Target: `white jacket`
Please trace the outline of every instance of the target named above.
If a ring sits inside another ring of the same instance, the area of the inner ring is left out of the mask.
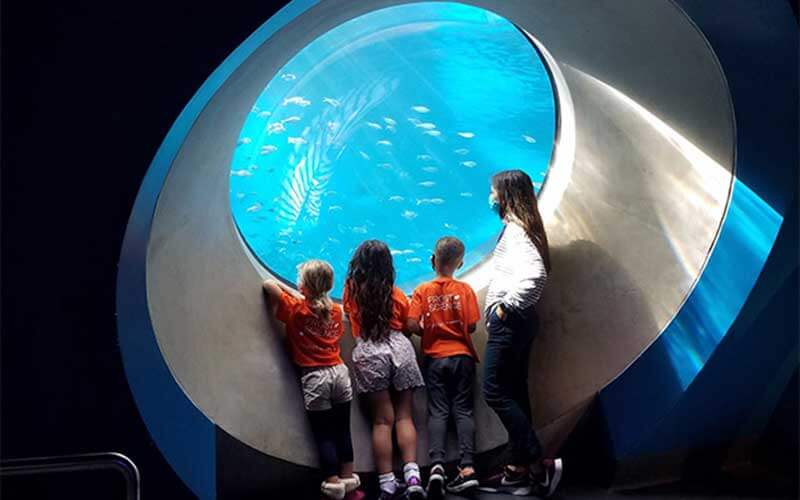
[[[507,219],[506,225],[493,253],[493,268],[486,299],[485,308],[487,314],[497,303],[502,303],[506,310],[523,309],[535,305],[540,297],[547,280],[547,272],[542,258],[536,247],[528,237],[523,227],[515,219]]]

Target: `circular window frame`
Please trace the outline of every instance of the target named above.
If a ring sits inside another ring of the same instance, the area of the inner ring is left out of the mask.
[[[553,215],[568,184],[575,155],[575,122],[573,105],[568,86],[555,60],[540,41],[522,27],[503,16],[484,7],[476,7],[501,17],[525,37],[537,55],[546,71],[553,97],[554,115],[554,133],[547,170],[537,197],[540,213],[545,223]],[[273,279],[294,290],[298,290],[296,283],[278,272],[260,257],[244,235],[232,209],[228,211],[238,239],[252,265],[263,279]],[[490,280],[492,253],[487,247],[482,258],[460,274],[458,278],[466,282],[475,290],[481,290],[487,287]],[[369,10],[344,22],[349,21],[392,6]],[[278,68],[269,78],[269,83],[279,76],[282,68]],[[288,56],[287,61],[291,60],[303,51],[304,47]],[[342,297],[331,296],[332,300],[338,304],[342,304]],[[481,246],[492,246],[492,240],[484,242]],[[325,32],[336,29],[340,24]]]

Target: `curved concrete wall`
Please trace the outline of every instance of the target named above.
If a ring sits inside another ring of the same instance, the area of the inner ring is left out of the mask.
[[[726,82],[703,36],[671,1],[630,2],[536,1],[465,1],[500,13],[536,37],[554,57],[574,104],[575,150],[570,175],[558,205],[546,221],[552,247],[554,270],[540,309],[544,327],[531,356],[531,381],[535,422],[552,445],[569,430],[586,402],[637,357],[671,321],[699,275],[724,216],[732,178],[735,130]],[[230,434],[262,452],[300,464],[315,464],[315,454],[304,418],[296,379],[282,345],[279,326],[265,314],[259,283],[266,272],[253,261],[238,236],[229,208],[228,171],[240,127],[260,91],[292,55],[323,32],[366,11],[403,2],[392,1],[352,2],[326,0],[309,9],[264,43],[220,88],[197,119],[171,167],[154,213],[147,258],[147,289],[150,312],[158,343],[172,374],[196,406]],[[484,451],[506,440],[497,420],[477,396],[478,448]],[[355,407],[353,425],[358,470],[372,467],[367,422]],[[424,430],[424,394],[417,395],[417,425]],[[425,432],[420,432],[420,457],[426,457]],[[476,332],[479,349],[485,344],[485,331]]]

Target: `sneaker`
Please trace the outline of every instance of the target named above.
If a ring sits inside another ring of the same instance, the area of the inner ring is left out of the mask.
[[[344,500],[365,500],[366,496],[366,493],[361,490],[354,490],[349,492],[345,495]]]
[[[559,458],[554,459],[544,459],[541,463],[544,469],[544,473],[543,477],[535,477],[531,476],[531,480],[537,497],[543,498],[550,497],[555,491],[562,477],[563,471],[563,461]]]
[[[379,497],[378,495],[377,500],[395,500],[401,497],[402,494],[399,490],[394,493],[390,493],[383,490],[380,490]]]
[[[445,496],[445,487],[446,477],[444,467],[440,464],[436,464],[431,469],[427,489],[427,496],[428,500],[443,500]]]
[[[345,487],[344,483],[339,482],[335,483],[324,481],[321,485],[320,490],[323,496],[330,499],[337,500],[342,500],[345,495]]]
[[[507,465],[501,473],[495,475],[482,482],[478,488],[481,491],[495,493],[504,493],[519,496],[530,496],[532,489],[528,470],[522,470],[513,471]]]
[[[425,491],[423,487],[420,479],[416,477],[411,477],[406,483],[405,494],[406,492],[406,497],[410,500],[425,500]]]
[[[345,490],[347,494],[353,491],[358,489],[361,485],[360,478],[357,474],[353,473],[352,477],[346,478],[340,478],[340,480],[345,486]]]
[[[473,472],[469,474],[463,474],[462,472],[463,468],[459,467],[459,474],[451,481],[447,485],[447,491],[453,493],[461,493],[465,491],[479,486],[479,482],[477,478],[477,474]]]

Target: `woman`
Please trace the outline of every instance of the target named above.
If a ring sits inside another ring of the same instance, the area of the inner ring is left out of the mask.
[[[530,346],[539,328],[535,306],[540,297],[550,269],[549,248],[531,180],[528,175],[518,169],[496,173],[491,182],[490,205],[502,219],[504,226],[493,255],[494,267],[485,303],[488,338],[485,355],[483,393],[487,403],[499,417],[508,434],[511,463],[506,465],[501,473],[489,479],[480,489],[517,495],[551,496],[561,478],[561,460],[543,460],[541,447],[532,425],[527,379]]]

